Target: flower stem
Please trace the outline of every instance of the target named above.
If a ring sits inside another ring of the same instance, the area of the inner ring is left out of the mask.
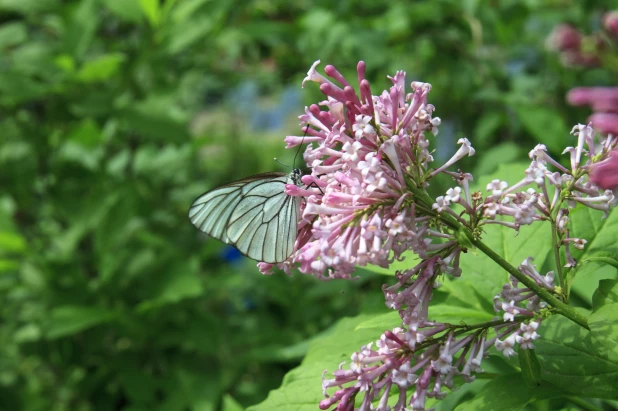
[[[559,284],[568,299],[568,290],[565,289],[565,280],[564,275],[562,269],[562,265],[560,255],[560,246],[558,238],[558,230],[554,215],[552,217],[551,221],[552,241],[552,246],[554,253],[554,257],[556,265],[557,276],[558,278]]]
[[[543,300],[556,309],[559,313],[585,328],[589,329],[586,317],[578,312],[573,308],[561,301],[546,289],[538,285],[531,279],[518,270],[484,243],[475,237],[469,230],[464,228],[464,232],[472,244],[482,251],[510,274],[527,287],[533,291]]]

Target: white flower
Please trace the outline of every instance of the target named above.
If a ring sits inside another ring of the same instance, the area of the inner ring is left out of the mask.
[[[486,190],[488,191],[492,191],[492,196],[495,200],[496,199],[500,198],[502,195],[504,190],[508,187],[508,183],[505,181],[501,181],[498,179],[493,179],[488,185],[487,183]]]
[[[432,209],[436,210],[440,212],[444,211],[448,207],[450,203],[449,199],[444,197],[445,196],[440,196],[436,198],[436,203],[432,204]]]
[[[401,366],[397,369],[392,369],[392,379],[393,383],[397,385],[401,388],[405,388],[415,383],[418,378],[418,376],[410,371],[410,366],[408,361]]]
[[[370,116],[356,115],[355,119],[355,123],[353,125],[353,131],[355,132],[355,136],[358,140],[364,135],[371,135],[375,134],[375,130],[371,124],[369,124],[372,119]]]
[[[504,356],[508,358],[513,355],[517,355],[513,348],[516,342],[515,335],[513,334],[507,338],[503,341],[497,339],[495,343],[495,346],[497,350],[502,351]]]
[[[454,188],[450,188],[446,193],[446,197],[445,197],[449,202],[458,203],[460,200],[460,194],[462,190],[459,186]]]
[[[323,76],[317,72],[316,67],[320,64],[320,60],[316,60],[313,64],[308,72],[307,71],[307,76],[303,79],[302,84],[302,88],[304,88],[306,82],[308,81],[312,81],[316,82],[320,84],[324,82],[328,82],[328,80]]]
[[[504,321],[514,321],[515,316],[520,313],[513,300],[511,300],[510,303],[502,303],[502,308],[505,312],[504,316],[503,317]]]

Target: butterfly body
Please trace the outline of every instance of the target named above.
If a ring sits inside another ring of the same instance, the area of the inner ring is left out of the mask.
[[[295,169],[289,174],[272,172],[255,175],[219,187],[205,193],[195,200],[189,209],[189,218],[198,229],[225,243],[233,245],[244,255],[255,260],[273,264],[285,261],[293,252],[297,234],[298,219],[300,212],[301,198],[290,196],[285,193],[286,184],[301,185],[302,171]]]

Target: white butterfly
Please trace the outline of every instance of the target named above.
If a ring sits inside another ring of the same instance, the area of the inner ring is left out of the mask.
[[[300,169],[294,169],[290,174],[272,172],[254,175],[209,191],[202,195],[194,201],[189,210],[189,218],[198,229],[228,244],[234,245],[242,254],[255,260],[273,264],[283,262],[292,254],[297,236],[297,226],[302,198],[285,194],[285,184],[294,184],[300,187],[302,173]]]

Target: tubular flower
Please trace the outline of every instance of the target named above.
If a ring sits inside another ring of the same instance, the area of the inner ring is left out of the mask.
[[[303,156],[312,173],[302,179],[310,188],[301,191],[296,187],[289,187],[288,195],[303,195],[306,200],[295,253],[279,267],[289,270],[294,264],[304,273],[315,275],[319,278],[349,278],[355,266],[370,264],[386,267],[396,259],[401,259],[404,251],[411,250],[422,255],[431,247],[427,216],[419,216],[414,208],[409,190],[409,184],[419,185],[429,172],[429,165],[433,160],[428,148],[427,131],[436,134],[440,119],[432,117],[434,107],[426,101],[431,85],[413,81],[407,91],[405,73],[401,71],[389,78],[393,86],[378,95],[372,95],[369,83],[364,77],[365,65],[362,61],[358,66],[358,82],[356,90],[333,66],[325,66],[326,77],[315,71],[319,61],[313,65],[303,83],[316,82],[327,98],[318,105],[314,104],[305,109],[305,115],[299,116],[307,137],[291,136],[286,137],[287,148],[310,142]],[[433,176],[449,167],[464,156],[475,154],[468,139],[461,139],[462,148],[448,162],[434,171]],[[259,268],[267,273],[273,266],[262,264]]]
[[[397,310],[401,323],[352,354],[347,368],[342,364],[329,376],[324,372],[322,387],[325,399],[320,402],[319,409],[401,411],[410,409],[423,410],[428,398],[441,399],[458,384],[474,380],[489,349],[494,347],[508,357],[517,354],[516,349],[533,349],[549,295],[558,295],[561,291],[554,284],[554,278],[562,279],[560,268],[541,275],[529,256],[517,268],[512,267],[510,280],[494,298],[494,310],[502,314],[489,322],[473,327],[431,321],[428,317],[433,293],[444,275],[461,276],[460,257],[489,224],[498,224],[516,231],[523,225],[550,220],[555,228],[555,247],[564,247],[566,267],[577,266],[570,249],[582,250],[587,240],[569,236],[569,209],[579,204],[606,212],[617,203],[615,173],[617,166],[618,139],[610,135],[599,143],[591,126],[577,125],[572,132],[578,142],[564,151],[569,157],[571,167],[565,167],[549,155],[545,146],[540,143],[529,152],[531,163],[522,173],[523,177],[515,183],[495,179],[485,186],[486,194],[470,191],[471,174],[449,170],[458,161],[475,153],[468,139],[462,137],[455,153],[445,164],[434,166],[427,133],[437,134],[440,118],[433,117],[434,107],[426,101],[431,85],[413,81],[407,91],[405,73],[400,71],[388,78],[393,85],[375,96],[365,76],[365,63],[358,63],[356,89],[332,66],[325,66],[325,76],[317,72],[318,61],[312,66],[302,83],[316,82],[327,99],[308,107],[300,118],[305,136],[286,136],[287,148],[309,143],[303,157],[312,173],[303,177],[304,187],[286,185],[287,195],[304,197],[294,253],[279,268],[289,271],[293,268],[322,279],[350,278],[355,267],[370,264],[387,267],[413,253],[420,259],[406,269],[396,272],[392,283],[382,285],[386,308]],[[429,197],[426,188],[439,173],[451,176],[456,185],[436,198]],[[260,271],[269,273],[273,264],[259,263]]]

